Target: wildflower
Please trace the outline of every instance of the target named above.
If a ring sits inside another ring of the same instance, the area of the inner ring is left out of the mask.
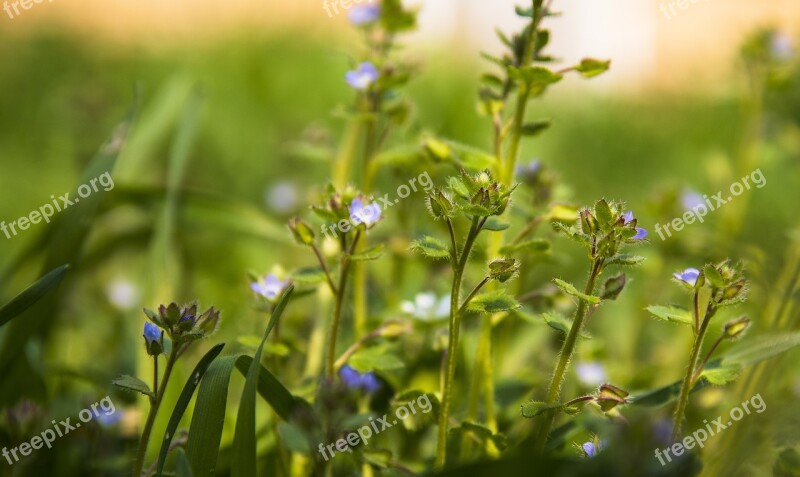
[[[599,442],[596,437],[591,441],[586,442],[580,446],[587,458],[593,458],[601,452],[605,448],[606,444],[606,440],[599,440]]]
[[[678,273],[674,273],[673,276],[674,278],[687,284],[690,286],[694,287],[700,274],[699,270],[695,268],[688,268],[683,271]]]
[[[646,229],[640,227],[636,227],[635,230],[636,230],[636,234],[631,238],[634,240],[644,240],[648,235],[648,233]]]
[[[281,294],[288,284],[288,281],[281,281],[278,277],[273,274],[269,274],[264,279],[250,283],[251,289],[257,294],[269,300],[273,300],[281,295]]]
[[[149,355],[154,356],[160,355],[163,350],[162,341],[162,333],[158,326],[150,322],[144,323],[143,336],[145,338],[146,348]]]
[[[634,220],[634,215],[632,211],[628,211],[623,214],[622,219],[623,217],[623,224],[626,225],[632,221]]]
[[[791,37],[783,32],[774,32],[772,36],[770,47],[770,51],[775,58],[781,60],[788,60],[792,58],[794,53]]]
[[[376,67],[371,62],[364,62],[359,65],[358,69],[349,71],[346,74],[345,79],[348,84],[355,89],[362,90],[366,89],[378,79],[379,73]]]
[[[365,205],[361,199],[357,198],[352,200],[349,210],[351,222],[357,225],[362,223],[369,227],[381,218],[381,211],[380,206],[376,203],[367,204]]]
[[[122,419],[124,413],[120,411],[116,412],[108,413],[97,413],[95,416],[95,420],[103,427],[107,428],[112,427],[119,423]]]
[[[583,362],[577,364],[576,371],[580,382],[587,386],[598,386],[607,380],[607,376],[603,365],[597,362]]]
[[[537,159],[534,159],[529,162],[525,164],[518,164],[515,168],[515,172],[517,176],[533,177],[537,175],[540,171],[542,166],[541,162]]]
[[[339,376],[346,387],[356,390],[362,390],[369,394],[373,393],[379,389],[381,384],[377,376],[371,372],[361,374],[350,366],[346,364],[339,369]]]
[[[357,5],[350,10],[348,16],[351,23],[357,26],[362,26],[370,24],[379,19],[381,11],[379,5]]]
[[[436,295],[432,292],[420,293],[415,296],[414,302],[404,300],[401,304],[401,310],[406,313],[410,314],[421,321],[435,321],[447,318],[450,312],[450,296],[444,296],[437,300]]]

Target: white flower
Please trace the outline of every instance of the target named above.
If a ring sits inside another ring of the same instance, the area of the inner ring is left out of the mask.
[[[274,184],[269,187],[265,193],[266,204],[275,212],[279,214],[287,214],[292,212],[297,208],[298,198],[298,191],[296,186],[290,182],[282,181]]]
[[[601,385],[607,381],[607,377],[603,365],[596,362],[583,362],[577,364],[576,369],[579,381],[584,385],[593,387]]]
[[[436,294],[432,292],[418,293],[413,302],[404,300],[401,304],[402,311],[411,315],[415,318],[424,321],[437,321],[448,318],[450,311],[450,296],[444,296],[437,300]]]

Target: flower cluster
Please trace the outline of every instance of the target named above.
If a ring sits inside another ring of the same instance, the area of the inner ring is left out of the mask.
[[[743,275],[743,268],[741,264],[732,265],[727,260],[718,264],[708,264],[701,270],[694,268],[688,268],[672,275],[675,280],[689,290],[697,290],[705,286],[711,290],[711,301],[708,305],[713,309],[742,302],[746,299],[747,289],[747,282]]]
[[[480,218],[485,219],[491,216],[499,216],[505,211],[509,204],[511,194],[513,190],[493,180],[488,169],[472,176],[463,169],[458,177],[454,176],[449,178],[448,183],[449,193],[437,188],[430,191],[426,200],[429,211],[436,220],[452,218],[458,211],[470,218]]]
[[[348,388],[354,390],[359,390],[369,394],[376,392],[380,388],[381,383],[378,377],[373,372],[360,373],[350,366],[345,364],[339,370],[339,376],[343,384]]]
[[[212,307],[199,314],[197,304],[195,303],[181,307],[174,302],[167,305],[160,305],[157,313],[146,308],[143,310],[150,322],[145,323],[143,333],[148,353],[154,356],[160,354],[164,351],[164,335],[170,338],[176,346],[187,345],[192,342],[211,335],[216,331],[220,316],[219,311]]]

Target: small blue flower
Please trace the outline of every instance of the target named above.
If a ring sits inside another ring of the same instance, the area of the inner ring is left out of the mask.
[[[281,294],[288,283],[280,280],[277,276],[270,274],[265,277],[264,279],[251,283],[250,287],[255,293],[269,300],[273,300]]]
[[[370,372],[362,374],[357,371],[350,366],[346,364],[339,369],[339,376],[346,387],[356,390],[362,390],[369,394],[373,393],[379,389],[381,385],[380,381],[374,373]]]
[[[103,427],[112,427],[121,421],[123,416],[123,412],[114,412],[109,414],[105,413],[96,413],[95,420]]]
[[[775,32],[772,36],[770,47],[770,49],[774,57],[780,60],[788,60],[792,58],[794,54],[794,51],[791,37],[783,32]]]
[[[634,240],[641,240],[645,239],[648,235],[648,233],[646,229],[640,227],[636,227],[635,230],[636,230],[636,234],[631,238]]]
[[[673,276],[675,279],[682,281],[691,286],[694,287],[700,274],[699,270],[695,268],[688,268],[683,271],[678,273],[674,273]]]
[[[623,214],[623,224],[627,225],[629,223],[634,220],[634,215],[632,211],[628,211]]]
[[[361,199],[355,198],[351,203],[349,210],[350,214],[350,218],[353,223],[357,225],[362,223],[369,226],[378,221],[381,217],[381,211],[380,207],[377,203],[373,203],[365,205]]]
[[[587,442],[581,445],[584,452],[587,457],[592,458],[596,455],[598,451],[593,442]]]
[[[159,328],[154,324],[150,322],[146,322],[144,325],[144,330],[143,335],[149,347],[150,343],[159,341],[161,337],[161,332]]]
[[[515,173],[520,176],[525,175],[535,176],[541,169],[541,163],[538,159],[534,159],[529,162],[525,164],[518,164],[515,168]]]
[[[353,7],[349,12],[348,16],[351,23],[357,26],[363,26],[375,22],[380,16],[381,11],[379,5],[359,5]]]
[[[352,87],[359,90],[365,90],[378,79],[379,73],[376,67],[371,62],[364,62],[359,65],[358,69],[346,72],[346,82]]]

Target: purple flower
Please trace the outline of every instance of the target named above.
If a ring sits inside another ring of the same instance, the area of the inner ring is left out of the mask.
[[[357,371],[350,366],[346,364],[339,369],[339,375],[342,381],[349,389],[362,390],[369,394],[373,393],[379,389],[381,385],[380,381],[374,373],[370,372],[362,374]]]
[[[381,211],[380,207],[377,203],[373,203],[365,205],[361,199],[356,198],[351,202],[349,210],[351,221],[357,225],[362,223],[369,226],[378,221],[381,217]]]
[[[628,211],[623,214],[622,219],[623,217],[623,224],[627,225],[629,223],[634,220],[634,215],[632,211]]]
[[[696,283],[700,273],[699,269],[693,268],[688,268],[683,271],[678,273],[674,273],[673,277],[693,287],[694,287]]]
[[[149,347],[150,343],[159,341],[161,337],[161,332],[159,328],[154,324],[150,322],[146,322],[144,325],[143,335]]]
[[[378,79],[379,73],[376,67],[371,62],[364,62],[359,65],[358,69],[347,72],[345,78],[347,83],[352,87],[359,90],[365,90],[374,82]]]
[[[357,26],[363,26],[375,22],[380,16],[381,11],[379,5],[359,5],[353,7],[349,12],[348,16],[351,23]]]
[[[279,296],[287,285],[289,281],[282,281],[272,274],[265,276],[264,279],[251,283],[250,287],[255,293],[269,300],[272,300]]]
[[[515,169],[516,174],[521,176],[526,175],[535,176],[541,169],[541,163],[538,159],[534,159],[526,164],[518,164]]]
[[[123,412],[114,412],[110,413],[96,413],[95,420],[103,427],[112,427],[121,421],[123,416]]]
[[[589,441],[581,445],[581,447],[587,457],[593,458],[602,451],[605,446],[605,440],[601,440],[596,442]]]
[[[641,240],[645,239],[648,235],[648,233],[646,229],[640,227],[636,227],[635,230],[636,230],[636,234],[631,238],[634,240]]]

